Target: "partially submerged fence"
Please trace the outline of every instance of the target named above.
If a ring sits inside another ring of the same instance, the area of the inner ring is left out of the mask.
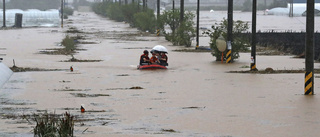
[[[304,32],[274,32],[270,31],[272,32],[257,32],[256,36],[257,40],[257,44],[261,46],[271,46],[283,51],[293,54],[298,55],[303,54],[305,50],[306,33]],[[315,60],[319,60],[320,58],[320,33],[316,32],[318,33],[315,33],[315,37],[314,41],[315,43],[314,50]],[[252,40],[251,39],[251,33],[242,33],[241,35],[245,38]]]

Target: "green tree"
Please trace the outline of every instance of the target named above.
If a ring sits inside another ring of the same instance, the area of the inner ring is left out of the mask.
[[[116,3],[109,3],[106,10],[106,15],[110,18],[117,21],[122,22],[120,21],[125,21],[125,20],[121,6],[122,5],[120,5]]]
[[[138,13],[139,11],[137,4],[138,3],[130,3],[132,4],[123,5],[122,7],[122,11],[123,15],[127,22],[128,22],[132,25],[134,25],[135,19],[134,20],[134,15]]]
[[[232,62],[236,59],[240,57],[239,52],[244,51],[248,51],[248,46],[250,46],[250,42],[249,40],[242,37],[239,34],[248,30],[249,28],[248,23],[238,20],[239,21],[234,21],[233,26],[233,32],[232,51],[231,56]],[[227,30],[228,22],[225,18],[221,23],[217,23],[214,25],[212,25],[212,30],[208,30],[203,33],[206,34],[210,37],[210,43],[209,43],[212,50],[213,50],[212,55],[215,56],[217,61],[221,61],[222,53],[218,50],[217,45],[217,41],[219,37],[223,39],[226,43],[227,35]],[[226,54],[226,51],[223,53]]]
[[[153,10],[149,9],[148,10],[134,14],[134,21],[135,19],[134,26],[136,27],[140,30],[145,31],[149,31],[150,33],[154,33],[156,29],[156,20],[155,15]]]
[[[169,10],[171,11],[166,11],[161,15],[158,21],[158,24],[161,31],[165,36],[166,40],[170,41],[171,42],[175,45],[180,45],[191,46],[191,42],[193,37],[195,37],[195,31],[194,24],[193,20],[195,16],[192,12],[186,12],[184,16],[184,21],[182,22],[180,22],[180,10]],[[167,26],[170,26],[168,27],[172,30],[170,31],[168,31],[164,28]]]

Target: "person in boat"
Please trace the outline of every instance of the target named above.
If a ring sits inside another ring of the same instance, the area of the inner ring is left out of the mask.
[[[160,64],[160,62],[157,56],[155,55],[158,55],[154,52],[152,52],[152,57],[150,59],[150,63],[153,64]]]
[[[160,65],[164,66],[168,66],[167,60],[168,62],[168,58],[166,54],[167,53],[161,52],[160,55],[160,60],[159,58],[160,64]]]
[[[142,55],[140,57],[140,65],[146,65],[150,64],[150,59],[148,55],[149,55],[149,54],[148,50],[144,50]]]

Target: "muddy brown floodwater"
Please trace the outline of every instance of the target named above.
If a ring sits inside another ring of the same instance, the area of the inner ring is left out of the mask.
[[[59,114],[69,112],[76,117],[75,130],[75,136],[113,136],[118,137],[131,136],[172,136],[257,137],[273,137],[277,136],[286,137],[319,136],[320,124],[320,99],[317,94],[320,88],[319,74],[315,74],[315,96],[304,96],[304,73],[282,74],[254,74],[226,73],[230,71],[236,71],[247,70],[250,63],[250,53],[242,53],[237,61],[231,64],[223,64],[216,62],[210,53],[178,52],[172,51],[186,48],[179,46],[173,46],[162,37],[158,37],[140,32],[124,23],[111,21],[91,13],[77,12],[67,20],[64,28],[29,28],[6,30],[0,30],[1,37],[0,46],[6,48],[4,62],[8,66],[13,66],[12,60],[14,59],[17,66],[22,67],[50,69],[55,69],[59,71],[35,71],[14,73],[9,82],[4,85],[0,91],[0,136],[33,136],[32,130],[36,123],[22,118],[23,115],[31,115],[45,112]],[[43,49],[59,48],[59,44],[71,27],[83,32],[78,34],[70,33],[68,35],[80,35],[85,38],[83,43],[79,45],[82,50],[77,52],[74,57],[81,60],[100,60],[100,62],[64,62],[72,58],[72,56],[39,54]],[[168,48],[169,66],[167,70],[142,71],[135,69],[143,49],[150,49],[156,45],[163,45]],[[291,56],[257,56],[257,68],[262,70],[269,67],[276,69],[304,69],[304,59],[296,59]],[[241,16],[246,19],[251,13],[236,13],[234,17]],[[295,22],[289,22],[286,20],[298,20],[287,17],[280,17],[288,23],[299,24]],[[82,103],[87,112],[81,114],[80,109]],[[279,16],[268,16],[267,20],[277,19]],[[265,27],[274,28],[282,28],[273,24]],[[68,71],[71,65],[75,71]],[[224,16],[225,12],[221,12],[219,16]],[[314,67],[319,68],[318,62]]]

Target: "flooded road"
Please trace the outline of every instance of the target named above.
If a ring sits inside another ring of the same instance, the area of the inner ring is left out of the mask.
[[[117,136],[121,137],[126,136],[207,136],[254,137],[261,136],[265,137],[284,136],[296,137],[307,136],[319,136],[320,125],[319,114],[320,99],[318,95],[310,96],[304,96],[304,73],[288,74],[247,74],[225,73],[232,70],[247,70],[250,63],[250,53],[241,53],[237,62],[230,64],[221,64],[209,53],[194,53],[176,52],[172,50],[186,48],[179,46],[174,46],[162,37],[157,37],[140,32],[124,23],[114,22],[91,13],[75,13],[66,23],[64,28],[29,28],[13,30],[0,30],[1,39],[0,46],[7,48],[4,63],[11,67],[13,58],[17,66],[50,69],[58,69],[62,71],[50,71],[14,73],[10,80],[0,91],[1,102],[0,107],[0,136],[33,136],[31,130],[36,124],[21,118],[22,115],[47,112],[61,114],[67,111],[76,116],[75,131],[76,136]],[[39,54],[40,51],[46,49],[59,48],[59,44],[66,35],[65,31],[72,27],[84,32],[76,35],[85,36],[85,41],[96,44],[80,44],[81,51],[73,56],[78,59],[103,60],[99,62],[63,62],[72,56]],[[163,45],[168,48],[169,66],[167,70],[144,71],[136,69],[141,54],[144,49],[150,49],[156,45]],[[304,69],[304,59],[294,59],[290,56],[257,56],[257,68],[262,70],[268,67],[275,69]],[[315,74],[315,94],[320,88],[319,74]],[[87,112],[81,114],[80,107],[83,103]],[[249,13],[240,16],[244,18],[248,18]],[[74,68],[74,72],[69,71],[70,65]],[[236,13],[235,17],[244,13]],[[319,64],[315,64],[315,68],[319,68]]]

